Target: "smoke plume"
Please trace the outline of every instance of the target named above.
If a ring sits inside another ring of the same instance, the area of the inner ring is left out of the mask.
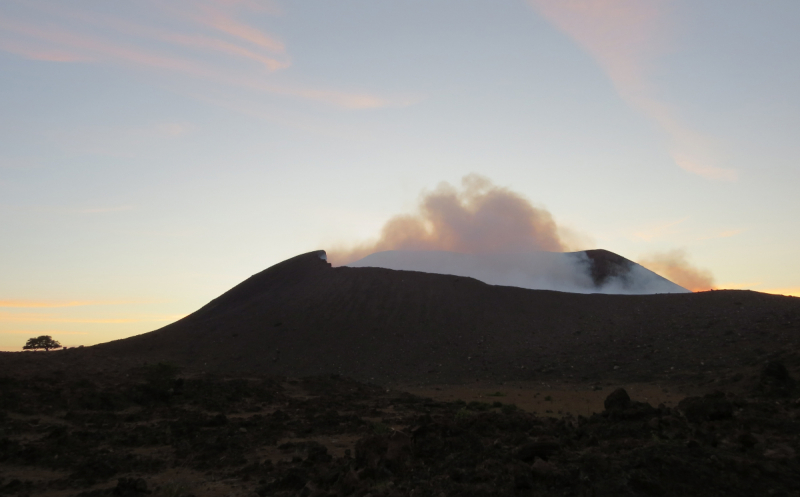
[[[536,251],[547,251],[560,252],[566,249],[553,218],[547,210],[533,206],[529,200],[519,194],[495,185],[487,178],[474,174],[463,177],[460,191],[447,183],[441,183],[435,190],[422,194],[417,214],[395,216],[386,223],[377,241],[361,245],[349,250],[333,250],[328,253],[329,260],[335,265],[347,264],[373,253],[390,250],[449,251],[471,254],[514,253]]]
[[[443,182],[434,191],[422,192],[416,213],[396,216],[386,222],[377,240],[346,249],[328,250],[328,260],[334,265],[374,266],[394,269],[469,276],[491,284],[576,292],[629,293],[657,293],[685,291],[658,277],[659,275],[691,291],[709,290],[714,285],[710,272],[689,265],[685,252],[679,250],[649,255],[627,273],[615,275],[601,284],[593,280],[592,263],[586,253],[556,254],[571,250],[578,239],[586,245],[584,236],[559,227],[547,210],[533,205],[527,198],[507,188],[497,186],[483,176],[472,174],[462,178],[460,189]]]
[[[694,292],[709,290],[714,288],[713,276],[709,271],[694,267],[688,262],[686,253],[680,249],[671,251],[651,254],[640,259],[639,263],[652,271],[657,273],[679,285]]]

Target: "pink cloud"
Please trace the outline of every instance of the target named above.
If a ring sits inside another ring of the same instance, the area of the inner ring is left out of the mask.
[[[660,0],[528,0],[534,9],[552,24],[571,38],[576,44],[589,53],[607,75],[621,97],[656,123],[669,136],[669,153],[676,165],[688,172],[713,180],[733,181],[737,179],[736,172],[716,165],[720,160],[718,151],[712,139],[692,129],[676,117],[676,111],[653,96],[657,91],[647,74],[658,57],[667,48],[670,33],[666,1]]]
[[[643,65],[648,59],[657,38],[663,36],[661,23],[662,13],[658,3],[645,0],[530,0],[531,4],[552,24],[570,36],[580,46],[589,52],[608,74],[621,93],[644,89],[648,85],[643,74]]]
[[[207,48],[226,53],[250,59],[258,62],[264,65],[268,70],[273,71],[286,68],[290,66],[290,62],[278,60],[272,57],[269,57],[232,43],[210,37],[175,34],[163,34],[159,38],[186,46],[196,48]]]
[[[240,22],[236,20],[232,17],[216,9],[206,8],[203,13],[203,15],[198,17],[199,21],[208,26],[232,36],[249,42],[260,47],[279,53],[285,53],[285,47],[283,43],[256,28]]]
[[[16,20],[12,21],[0,18],[0,27],[8,32],[13,33],[42,42],[48,42],[60,47],[66,48],[76,52],[78,57],[95,60],[99,58],[115,62],[123,61],[140,65],[181,71],[195,74],[199,74],[203,72],[200,65],[184,59],[170,57],[128,46],[111,43],[107,40],[89,35],[78,34],[63,29],[50,26],[46,28]]]
[[[232,9],[237,8],[274,12],[274,6],[268,2],[208,0],[199,4],[156,4],[164,14],[186,25],[185,31],[170,30],[93,12],[69,10],[59,6],[39,7],[40,12],[58,20],[50,24],[0,17],[0,27],[6,36],[0,39],[0,49],[37,60],[80,61],[121,65],[136,69],[148,68],[167,73],[189,75],[196,81],[205,81],[258,92],[319,102],[345,109],[370,109],[411,104],[415,99],[390,99],[362,92],[351,92],[297,85],[292,86],[277,84],[265,78],[263,72],[254,73],[245,67],[221,66],[221,61],[179,51],[180,47],[209,50],[257,62],[271,72],[287,68],[291,65],[283,43],[253,26],[236,20]],[[202,33],[204,29],[229,37],[228,40]],[[168,44],[161,47],[153,47],[154,41]],[[119,34],[126,35],[129,41],[121,41]],[[90,29],[72,27],[77,23]]]
[[[335,106],[350,109],[371,109],[385,107],[391,105],[388,100],[374,95],[343,92],[328,90],[311,89],[280,87],[273,86],[268,88],[270,92],[322,102]]]
[[[268,70],[273,71],[289,67],[290,63],[287,58],[280,60],[275,58],[232,42],[201,34],[185,34],[165,29],[135,23],[112,16],[89,13],[79,13],[71,12],[64,15],[94,26],[112,30],[116,33],[122,33],[137,37],[143,40],[156,40],[196,49],[207,49],[256,61],[264,65]]]
[[[53,48],[45,48],[39,47],[17,40],[0,39],[0,50],[20,56],[28,59],[52,62],[75,62],[88,61],[89,59],[80,55],[63,49]]]

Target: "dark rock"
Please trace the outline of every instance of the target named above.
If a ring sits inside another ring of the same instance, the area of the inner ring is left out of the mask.
[[[108,479],[118,473],[119,469],[112,459],[103,459],[98,456],[86,461],[79,465],[71,476],[71,478],[79,479],[88,481]]]
[[[207,426],[212,427],[217,427],[227,425],[228,421],[227,417],[223,414],[220,413],[208,420]]]
[[[538,441],[524,444],[515,451],[515,457],[526,462],[532,462],[537,457],[545,460],[560,449],[560,444],[555,441]]]
[[[547,478],[560,476],[562,472],[556,465],[550,462],[537,458],[533,463],[531,467],[532,473],[537,476]]]
[[[792,380],[785,365],[776,361],[772,361],[767,364],[762,372],[762,378],[766,380],[782,383]]]
[[[751,433],[746,432],[739,435],[737,439],[743,450],[747,450],[751,449],[755,446],[758,441]]]
[[[785,397],[794,393],[796,386],[796,382],[790,375],[785,365],[779,362],[773,361],[767,364],[762,371],[757,389],[759,393],[769,396],[780,397]]]
[[[329,462],[333,459],[328,453],[327,448],[323,445],[316,442],[308,442],[306,448],[307,456],[307,460],[313,463],[324,463]]]
[[[646,495],[659,496],[665,494],[664,490],[658,482],[653,477],[642,471],[635,471],[630,475],[629,482],[629,486],[639,495]]]
[[[650,418],[658,414],[658,410],[650,405],[649,403],[639,402],[630,402],[626,408],[619,413],[615,413],[619,418],[632,420],[633,419]]]
[[[15,493],[21,490],[24,486],[23,482],[18,479],[12,479],[9,483],[2,487],[3,493]]]
[[[529,490],[533,488],[533,484],[531,480],[530,476],[522,474],[518,474],[514,476],[514,490],[518,492],[525,490]]]
[[[733,417],[733,404],[727,400],[724,393],[720,392],[716,392],[702,397],[688,397],[680,401],[678,408],[689,421],[693,422],[714,421]]]
[[[306,486],[308,479],[308,472],[300,468],[292,468],[274,483],[274,489],[285,490],[299,490]]]
[[[280,422],[284,422],[290,419],[290,416],[283,411],[279,409],[278,409],[269,416],[275,421]]]
[[[376,469],[386,454],[388,449],[388,441],[386,437],[377,435],[371,435],[357,441],[355,448],[355,457],[357,464],[361,467],[366,467],[372,469]]]
[[[618,410],[625,409],[629,405],[631,401],[630,397],[626,391],[622,388],[618,388],[618,389],[614,391],[606,398],[604,402],[604,406],[606,410]]]
[[[149,493],[147,488],[147,484],[145,480],[141,478],[119,478],[117,485],[113,490],[113,495],[125,497],[133,497]]]
[[[627,393],[624,389],[620,388],[610,394],[604,401],[605,411],[603,415],[608,417],[613,420],[617,420],[629,419],[627,420],[646,418],[654,416],[659,412],[648,403],[636,402],[632,401]]]

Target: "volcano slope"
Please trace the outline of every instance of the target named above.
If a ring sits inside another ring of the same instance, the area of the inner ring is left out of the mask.
[[[632,295],[577,294],[486,285],[472,278],[375,268],[330,267],[320,250],[295,257],[256,274],[187,317],[161,329],[135,337],[58,354],[132,361],[169,361],[198,372],[254,372],[273,375],[296,376],[339,373],[361,380],[389,383],[415,381],[428,383],[551,379],[591,380],[604,378],[646,381],[671,378],[704,383],[708,377],[720,382],[735,381],[769,360],[781,359],[792,372],[800,365],[797,354],[800,323],[800,299],[745,291],[716,291],[688,294]]]

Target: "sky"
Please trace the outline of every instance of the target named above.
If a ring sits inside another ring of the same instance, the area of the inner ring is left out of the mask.
[[[476,174],[550,214],[572,249],[605,248],[633,260],[656,261],[670,253],[713,277],[715,287],[800,295],[800,194],[800,29],[800,2],[721,0],[406,0],[402,1],[120,0],[4,0],[0,5],[0,350],[19,350],[28,337],[49,334],[66,346],[90,345],[154,330],[190,313],[247,277],[287,258],[316,249],[345,250],[379,238],[382,228],[398,215],[417,212],[426,195]]]

